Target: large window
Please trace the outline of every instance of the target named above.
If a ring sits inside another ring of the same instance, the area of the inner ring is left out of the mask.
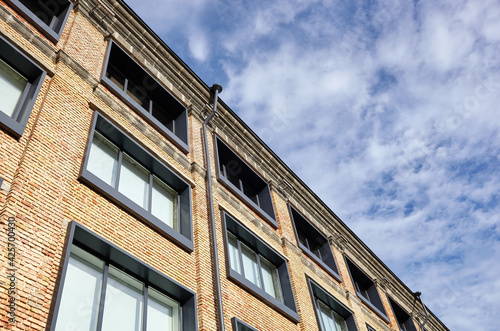
[[[329,242],[327,238],[323,235],[303,216],[296,209],[289,205],[290,213],[294,227],[297,240],[300,248],[311,258],[330,274],[339,281],[341,280]]]
[[[228,273],[230,278],[261,298],[268,304],[277,309],[293,320],[298,322],[298,316],[297,312],[286,261],[284,258],[226,213],[223,213],[226,232],[225,238]]]
[[[232,320],[233,331],[258,331],[258,330],[250,326],[237,318],[233,317]]]
[[[88,330],[153,331],[162,330],[169,331],[196,330],[195,294],[177,283],[122,251],[110,243],[87,230],[73,221],[70,226],[70,245],[64,263],[61,286],[55,303],[56,311],[51,330],[55,331],[76,330]]]
[[[270,262],[265,259],[262,255],[257,253],[239,240],[235,235],[228,231],[228,245],[230,265],[231,269],[242,275],[253,284],[263,290],[274,298],[281,301],[282,296],[276,267]]]
[[[48,38],[55,43],[60,39],[63,29],[72,7],[72,2],[68,0],[6,0],[6,2],[13,6],[25,19],[35,26]]]
[[[102,77],[103,83],[147,121],[179,147],[185,153],[189,152],[188,140],[187,117],[187,109],[147,72],[125,52],[112,41],[109,43],[108,55],[105,64]]]
[[[345,258],[346,264],[348,268],[354,286],[357,294],[359,298],[385,321],[389,324],[389,320],[375,284],[369,277],[350,260],[346,256]]]
[[[86,159],[82,171],[81,179],[103,193],[133,214],[163,232],[177,242],[187,248],[192,249],[192,237],[190,193],[190,186],[172,172],[168,168],[115,127],[104,119],[101,115],[96,114]]]
[[[352,312],[310,279],[308,279],[308,282],[315,309],[318,322],[321,331],[357,331],[357,329]]]
[[[417,331],[417,330],[413,321],[413,320],[410,315],[393,300],[388,296],[387,296],[392,309],[397,321],[400,331]]]
[[[46,72],[18,51],[15,47],[0,36],[0,126],[18,139],[21,135],[22,136],[38,94],[42,85]]]
[[[269,185],[258,175],[227,146],[216,136],[217,153],[218,159],[218,170],[219,180],[227,187],[242,199],[246,203],[274,227],[277,228],[278,226],[275,216]]]

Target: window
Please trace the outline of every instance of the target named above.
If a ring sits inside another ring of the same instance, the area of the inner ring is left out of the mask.
[[[334,310],[327,305],[322,302],[321,300],[317,299],[316,302],[317,309],[319,313],[321,329],[325,331],[347,331],[347,327],[345,319]]]
[[[313,301],[318,322],[321,331],[357,331],[356,324],[352,312],[310,279],[308,279],[308,283]]]
[[[232,318],[233,331],[258,331],[258,330],[252,327],[235,317]]]
[[[388,295],[389,302],[390,304],[397,321],[400,331],[417,331],[417,330],[413,321],[410,315],[393,300]]]
[[[365,326],[367,326],[367,330],[370,331],[377,331],[375,329],[368,325]]]
[[[195,294],[191,291],[143,263],[73,221],[69,230],[70,244],[64,262],[60,286],[55,304],[55,312],[51,331],[78,330],[131,330],[160,330],[171,331],[194,330],[196,325]]]
[[[22,136],[38,94],[42,85],[46,72],[21,53],[11,44],[0,36],[0,126],[16,138],[18,138]]]
[[[102,79],[103,83],[127,104],[159,131],[167,137],[185,153],[189,153],[188,139],[187,116],[187,108],[175,98],[160,84],[125,52],[112,41],[109,45],[108,53],[103,72]]]
[[[354,287],[359,298],[374,311],[385,321],[389,324],[389,320],[379,295],[378,291],[374,282],[360,269],[351,261],[346,257],[345,258],[346,264],[348,268]]]
[[[16,9],[24,18],[36,27],[50,40],[55,43],[60,39],[63,29],[72,7],[72,2],[68,0],[6,0],[6,2]]]
[[[261,255],[255,252],[235,237],[232,233],[228,232],[228,243],[230,266],[232,269],[242,275],[253,284],[263,290],[268,294],[281,301],[281,294],[278,276],[276,267]]]
[[[244,287],[252,293],[262,299],[268,304],[281,312],[294,321],[298,323],[298,316],[297,312],[286,261],[283,257],[254,235],[242,225],[227,214],[223,212],[223,216],[226,232],[225,237],[228,274],[231,279]]]
[[[244,162],[228,147],[216,136],[216,141],[218,160],[218,170],[219,180],[234,193],[239,197],[274,227],[277,228],[278,226],[275,216],[270,190],[268,184],[259,176]]]
[[[296,236],[299,246],[306,254],[330,274],[340,282],[341,280],[335,261],[328,239],[324,236],[295,209],[289,204],[289,209],[293,223]]]
[[[190,190],[190,186],[172,172],[168,168],[115,127],[104,119],[100,114],[96,113],[87,154],[80,178],[86,183],[95,188],[137,217],[159,230],[184,247],[192,250],[192,236]]]

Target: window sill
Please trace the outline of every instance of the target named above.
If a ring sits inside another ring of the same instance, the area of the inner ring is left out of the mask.
[[[308,249],[303,244],[299,242],[299,246],[305,254],[323,269],[330,275],[340,283],[342,282],[340,275],[336,272],[329,266],[317,257]]]
[[[249,281],[243,276],[236,272],[230,268],[228,268],[229,272],[228,278],[237,284],[241,286],[247,290],[252,294],[258,297],[265,303],[276,310],[295,323],[299,323],[300,321],[298,313],[287,306],[282,302],[273,297],[257,286]]]
[[[252,201],[237,188],[224,177],[218,174],[218,181],[222,183],[226,187],[237,196],[246,204],[252,209],[269,223],[274,229],[278,229],[278,224],[276,220]]]
[[[16,139],[19,139],[23,134],[25,127],[26,127],[26,123],[22,124],[14,120],[10,117],[4,113],[0,111],[0,127]]]
[[[387,315],[381,311],[363,296],[358,292],[356,291],[357,296],[361,299],[362,302],[366,305],[381,318],[387,323],[390,323],[390,321]]]
[[[185,154],[189,153],[189,145],[167,128],[160,122],[155,118],[140,105],[122,90],[115,85],[108,77],[104,76],[102,78],[102,83],[115,94],[124,102],[130,107],[134,109],[140,116],[150,124],[163,135],[169,139],[173,143]]]
[[[81,181],[119,206],[151,227],[167,237],[189,253],[193,252],[194,248],[193,241],[167,225],[131,200],[114,188],[109,185],[87,170],[83,169],[79,179]]]

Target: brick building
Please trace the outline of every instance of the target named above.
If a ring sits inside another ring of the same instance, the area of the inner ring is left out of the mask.
[[[218,86],[208,87],[122,0],[0,0],[0,174],[2,290],[0,294],[1,330],[291,330],[354,331],[423,330],[448,330],[421,301],[254,133],[218,96]]]

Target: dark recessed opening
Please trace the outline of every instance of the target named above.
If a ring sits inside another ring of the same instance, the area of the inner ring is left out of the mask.
[[[103,77],[103,81],[111,90],[115,91],[120,98],[157,129],[162,132],[186,152],[188,152],[187,109],[145,70],[125,52],[113,42],[111,42],[108,59],[105,68]]]
[[[243,161],[227,146],[221,140],[216,138],[217,145],[219,173],[220,177],[234,192],[242,197],[271,223],[275,226],[277,226],[269,187],[267,183],[258,175]]]

